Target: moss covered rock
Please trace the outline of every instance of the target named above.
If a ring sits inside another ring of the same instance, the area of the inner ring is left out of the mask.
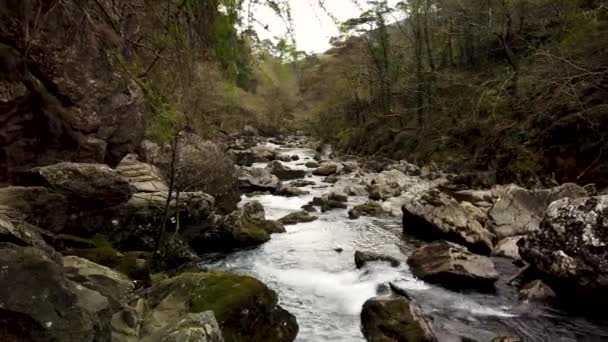
[[[416,305],[405,298],[372,298],[364,304],[361,314],[362,331],[368,341],[379,342],[399,342],[403,341],[412,342],[423,342],[437,341],[429,325]]]
[[[184,273],[176,277],[161,281],[151,289],[148,297],[152,310],[171,307],[191,313],[212,311],[218,322],[225,340],[229,342],[240,342],[293,341],[297,335],[298,327],[295,317],[277,305],[277,295],[260,281],[252,277],[220,272],[204,273]]]

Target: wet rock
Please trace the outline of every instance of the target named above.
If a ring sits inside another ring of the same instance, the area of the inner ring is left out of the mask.
[[[308,161],[310,162],[306,162],[305,165],[308,168],[318,168],[319,166],[319,164],[318,163],[313,161]]]
[[[338,192],[350,196],[357,196],[361,197],[363,196],[367,196],[368,193],[366,188],[361,179],[351,178],[339,178],[338,182],[333,185],[333,189]]]
[[[360,217],[360,216],[364,216],[381,217],[387,214],[382,207],[380,203],[373,201],[369,201],[365,203],[360,205],[358,205],[353,207],[348,213],[350,219],[356,219]]]
[[[66,278],[61,264],[57,259],[38,249],[7,244],[1,244],[0,249],[0,302],[2,302],[2,319],[0,323],[2,341],[26,341],[41,342],[52,341],[79,342],[110,341],[110,313],[108,300],[97,292],[76,284]]]
[[[298,179],[298,180],[291,181],[289,184],[290,186],[299,187],[303,187],[313,185],[316,183],[313,181],[306,180],[302,179]]]
[[[278,221],[272,220],[266,220],[264,226],[264,227],[267,232],[271,234],[278,233],[285,233],[286,231],[284,224]]]
[[[294,340],[299,329],[295,317],[279,306],[276,293],[255,278],[222,272],[202,273],[185,273],[173,278],[162,281],[150,289],[148,297],[151,312],[147,315],[143,327],[171,326],[182,320],[185,313],[199,313],[209,311],[213,312],[226,341],[243,341],[260,342],[265,341],[290,342]],[[149,329],[144,327],[144,332]]]
[[[524,236],[513,236],[515,237],[510,237],[500,240],[496,245],[491,255],[504,257],[512,259],[516,261],[520,261],[521,257],[519,254],[519,248],[517,245],[518,241]]]
[[[550,287],[540,280],[535,280],[529,283],[528,283],[522,287],[519,291],[519,299],[523,301],[530,302],[546,302],[555,299],[556,295],[554,291]]]
[[[291,160],[293,161],[297,161],[301,159],[300,158],[298,155],[295,154],[291,156]]]
[[[307,175],[305,170],[292,169],[284,165],[279,161],[274,161],[270,162],[266,168],[270,173],[276,176],[281,180],[290,180],[294,179],[303,178]]]
[[[267,169],[257,168],[252,168],[250,169],[241,169],[238,175],[239,187],[242,191],[247,192],[267,191],[273,193],[279,188],[281,184],[279,179],[274,175],[270,173]]]
[[[112,307],[116,308],[120,307],[121,303],[126,302],[127,297],[134,289],[132,282],[127,276],[107,267],[97,264],[85,259],[74,256],[65,256],[62,260],[65,273],[67,278],[94,291],[98,292],[109,300]]]
[[[19,219],[52,232],[58,232],[62,230],[67,219],[67,200],[64,196],[46,188],[40,187],[20,187],[12,186],[10,187],[0,188],[0,204],[8,214],[8,211],[13,212],[12,216],[17,215]]]
[[[372,177],[369,183],[368,192],[371,200],[384,200],[391,197],[395,197],[399,196],[407,185],[411,183],[411,180],[401,172],[397,170],[392,170],[388,171],[384,171]]]
[[[267,146],[259,145],[251,148],[250,151],[253,153],[255,162],[266,162],[271,161],[276,159],[277,155],[276,151],[272,148]]]
[[[315,170],[313,172],[314,175],[323,176],[329,176],[337,173],[341,170],[342,166],[340,164],[332,162],[327,162],[329,163],[324,163],[322,164]]]
[[[47,187],[65,196],[68,201],[69,208],[71,212],[112,207],[127,202],[131,197],[134,191],[128,181],[121,177],[119,173],[105,165],[101,164],[73,163],[66,162],[32,169],[22,180],[22,185]]]
[[[510,185],[503,187],[498,187],[493,190],[494,194],[497,198],[488,215],[488,221],[487,226],[496,236],[499,239],[506,237],[526,234],[537,229],[544,213],[548,205],[554,201],[567,197],[574,198],[578,198],[586,195],[586,191],[580,186],[571,183],[567,183],[553,189],[533,190],[528,190],[515,185]]]
[[[317,211],[314,205],[310,203],[303,205],[301,208],[306,211],[310,213],[316,213]]]
[[[343,248],[339,247],[335,248],[334,247],[334,251],[338,253],[341,253],[345,250]]]
[[[347,206],[344,202],[329,198],[329,195],[325,195],[321,197],[314,197],[310,204],[321,207],[321,211],[324,212],[335,209],[343,209],[347,208]]]
[[[354,255],[355,264],[358,269],[363,268],[367,263],[372,262],[385,262],[389,263],[393,267],[397,267],[400,265],[400,261],[393,257],[372,252],[360,251],[356,251]]]
[[[291,186],[281,186],[274,194],[278,196],[293,197],[301,196],[305,195],[310,194],[310,192]]]
[[[283,154],[278,156],[277,157],[276,159],[283,162],[288,162],[292,161],[292,159],[290,155],[287,155]]]
[[[429,240],[444,239],[465,245],[472,251],[481,254],[490,254],[493,248],[492,239],[492,234],[485,230],[477,220],[454,199],[442,192],[432,189],[415,195],[405,202],[402,208],[404,233],[408,233]]]
[[[518,242],[520,255],[538,271],[541,278],[555,290],[558,295],[564,294],[564,298],[572,301],[581,305],[588,301],[595,305],[608,302],[608,264],[605,262],[608,258],[608,197],[608,196],[585,197],[574,199],[566,198],[553,202],[546,211],[543,221],[538,228]]]
[[[385,169],[389,171],[392,170],[396,170],[401,172],[406,175],[411,176],[421,176],[422,173],[420,167],[414,164],[412,164],[404,160],[402,160],[397,163],[389,165]]]
[[[270,239],[270,235],[276,227],[268,222],[265,218],[265,212],[262,204],[257,201],[253,201],[247,203],[237,210],[225,216],[215,216],[205,224],[186,228],[181,235],[186,239],[196,252],[201,253],[205,253],[217,251],[223,251],[260,245]]]
[[[412,302],[402,297],[394,298],[377,297],[366,301],[361,312],[361,321],[362,331],[367,341],[374,342],[388,342],[411,341],[423,342],[437,340],[432,331],[430,325],[422,314],[421,309]]]
[[[493,286],[498,278],[498,274],[491,259],[483,256],[470,253],[465,247],[446,241],[438,241],[424,246],[417,249],[407,261],[414,275],[423,280],[433,283],[438,283],[448,288],[459,289],[473,288],[485,291],[493,290]]]
[[[314,221],[318,219],[318,217],[310,215],[307,211],[298,211],[300,212],[295,212],[287,215],[277,220],[281,223],[285,225],[291,225],[299,223],[311,222]]]
[[[324,179],[323,182],[331,184],[334,184],[338,182],[339,180],[339,178],[337,176],[333,175],[331,176],[329,176]]]

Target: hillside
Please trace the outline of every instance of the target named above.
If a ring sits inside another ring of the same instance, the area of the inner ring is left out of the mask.
[[[347,35],[322,57],[302,63],[302,112],[316,134],[348,153],[404,158],[419,163],[435,162],[455,171],[474,170],[495,170],[500,183],[514,181],[525,184],[573,181],[583,184],[594,183],[599,187],[608,186],[608,129],[608,9],[601,1],[549,1],[469,2],[409,1],[409,7],[397,10],[406,12],[407,20],[392,24],[385,20],[387,8],[379,7],[344,25],[345,32],[368,32]]]

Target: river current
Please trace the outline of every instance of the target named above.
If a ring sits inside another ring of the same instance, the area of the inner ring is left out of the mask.
[[[298,342],[360,342],[365,340],[360,330],[360,311],[364,302],[375,295],[379,285],[392,282],[405,289],[430,319],[441,341],[461,341],[461,336],[480,341],[491,341],[493,337],[506,335],[523,337],[524,341],[608,341],[608,328],[580,317],[574,317],[543,305],[518,302],[516,289],[505,284],[507,278],[517,271],[508,259],[494,258],[498,271],[503,275],[497,284],[497,294],[484,294],[475,292],[457,293],[416,279],[410,272],[405,261],[414,248],[414,243],[402,234],[400,218],[381,219],[364,217],[356,220],[349,220],[346,209],[313,214],[320,217],[316,221],[287,226],[287,233],[272,235],[272,239],[260,247],[211,258],[203,266],[254,276],[278,293],[280,305],[296,316],[299,326]],[[322,177],[313,176],[308,179],[316,183],[302,189],[312,192],[308,195],[289,198],[271,195],[244,196],[241,203],[256,200],[264,205],[267,219],[278,219],[299,209],[314,197],[330,192],[331,184],[324,183]],[[400,267],[394,268],[382,263],[372,264],[359,270],[354,265],[354,254],[356,250],[375,252],[393,256],[403,261]],[[299,148],[282,148],[271,144],[285,154],[297,154],[301,160],[283,163],[292,168],[306,168],[302,164],[313,157],[314,150]],[[367,201],[365,197],[349,197],[349,207]],[[266,164],[256,164],[256,168]]]

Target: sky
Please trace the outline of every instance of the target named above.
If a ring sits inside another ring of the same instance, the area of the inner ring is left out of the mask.
[[[338,28],[330,16],[319,5],[317,0],[289,0],[291,9],[295,33],[297,49],[307,52],[321,53],[327,50],[332,46],[329,43],[330,38],[338,35]],[[269,26],[267,30],[260,24],[256,25],[258,33],[261,39],[272,39],[276,36],[280,36],[284,35],[286,31],[286,27],[282,19],[275,14],[270,8],[264,7],[259,7],[254,10],[254,15],[258,23]],[[324,0],[325,8],[339,21],[344,21],[351,18],[357,17],[364,11],[369,8],[365,0]],[[391,0],[388,5],[395,4],[398,0]]]

